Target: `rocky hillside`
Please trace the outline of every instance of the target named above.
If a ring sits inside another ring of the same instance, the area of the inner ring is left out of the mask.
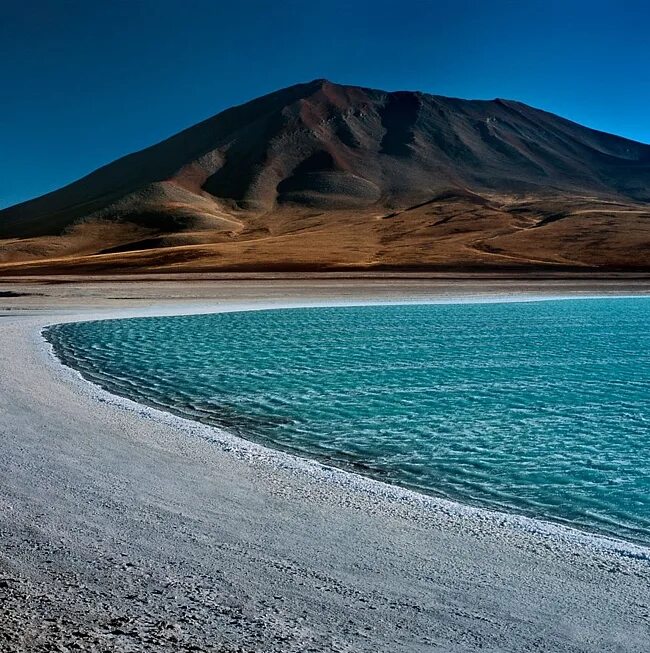
[[[387,92],[317,81],[285,89],[225,111],[154,146],[121,159],[60,190],[0,212],[0,273],[53,271],[339,269],[496,269],[501,268],[650,269],[650,146],[602,133],[511,100],[471,101],[410,92]]]

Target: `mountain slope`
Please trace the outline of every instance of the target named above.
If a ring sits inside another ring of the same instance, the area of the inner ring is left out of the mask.
[[[105,269],[197,269],[475,268],[544,267],[650,269],[650,146],[583,127],[548,113],[511,101],[470,101],[409,92],[387,92],[316,81],[284,89],[222,113],[145,150],[123,158],[58,191],[0,212],[0,272],[32,270],[98,271]]]

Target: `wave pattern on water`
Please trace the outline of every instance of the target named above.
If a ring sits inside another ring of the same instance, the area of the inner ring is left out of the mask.
[[[421,305],[294,309],[73,323],[51,326],[44,333],[61,360],[111,392],[206,423],[224,427],[244,437],[421,491],[490,508],[518,512],[650,545],[650,329],[650,299],[637,298],[550,301],[530,303]]]

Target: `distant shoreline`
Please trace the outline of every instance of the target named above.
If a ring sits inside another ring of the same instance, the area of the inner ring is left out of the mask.
[[[446,271],[420,270],[402,271],[360,270],[300,271],[283,270],[273,271],[191,271],[187,272],[143,271],[108,271],[93,273],[38,273],[14,274],[0,266],[0,284],[42,283],[76,283],[170,281],[221,281],[282,280],[301,281],[312,280],[367,281],[376,280],[397,282],[402,281],[423,281],[440,282],[459,281],[480,283],[494,281],[505,283],[531,283],[545,281],[582,283],[597,286],[603,283],[650,283],[650,270],[626,271],[601,271],[597,270],[579,271],[564,271],[548,269],[509,271],[490,270],[476,271]]]

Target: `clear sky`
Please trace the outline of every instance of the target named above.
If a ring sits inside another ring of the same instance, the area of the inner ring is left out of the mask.
[[[321,77],[335,81],[391,90],[407,89],[468,98],[510,98],[543,108],[595,128],[650,143],[650,3],[636,0],[522,0],[516,1],[422,0],[278,0],[266,2],[259,0],[0,0],[0,208],[53,190],[122,155],[146,147],[225,108],[279,88]]]

